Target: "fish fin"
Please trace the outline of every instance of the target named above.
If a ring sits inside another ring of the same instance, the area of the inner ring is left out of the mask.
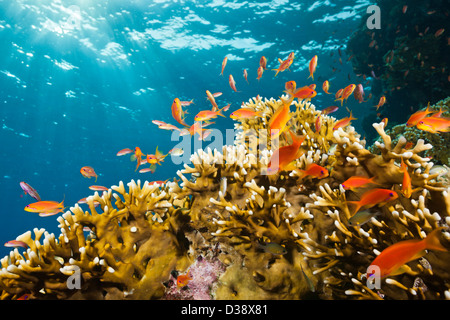
[[[361,206],[359,201],[347,201],[347,204],[352,204],[356,206],[354,211],[352,215],[351,213],[351,219],[361,208]]]
[[[305,139],[307,137],[303,135],[301,136],[296,135],[293,131],[289,129],[289,132],[293,141],[293,145],[295,143],[301,145]]]
[[[408,271],[409,268],[405,265],[402,265],[402,266],[393,271],[394,272],[389,273],[389,276],[393,276],[402,274]]]
[[[293,161],[291,162],[282,169],[284,171],[292,171],[297,169],[296,165],[296,161]]]
[[[429,249],[441,251],[448,251],[448,249],[444,247],[441,243],[439,239],[439,235],[444,227],[441,227],[434,230],[424,239],[426,248]]]

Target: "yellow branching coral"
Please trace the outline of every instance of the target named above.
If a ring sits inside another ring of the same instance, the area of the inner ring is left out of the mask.
[[[121,183],[100,195],[96,193],[88,199],[89,212],[76,205],[58,219],[62,233],[58,238],[39,229],[17,237],[28,244],[29,249],[22,254],[16,249],[1,261],[0,284],[3,299],[14,299],[25,293],[31,294],[32,298],[153,299],[163,297],[165,290],[163,283],[169,279],[172,270],[185,271],[192,262],[210,249],[226,267],[210,294],[217,299],[302,299],[312,293],[323,299],[439,299],[450,298],[450,253],[430,251],[419,260],[413,260],[404,267],[404,273],[381,279],[379,287],[374,287],[365,274],[371,263],[385,248],[404,240],[424,238],[434,230],[444,227],[440,243],[450,250],[450,237],[447,230],[450,220],[450,188],[446,179],[440,179],[441,174],[433,171],[433,160],[422,155],[433,146],[419,139],[411,147],[405,138],[393,139],[385,132],[383,123],[373,124],[381,139],[374,145],[378,152],[370,151],[352,125],[335,129],[336,119],[317,110],[313,104],[305,101],[293,102],[290,109],[289,131],[305,138],[300,148],[300,155],[293,163],[294,169],[269,174],[267,168],[277,149],[291,144],[291,137],[284,133],[272,141],[267,124],[283,101],[274,99],[252,98],[244,107],[260,112],[261,117],[240,119],[235,123],[236,135],[234,144],[212,149],[198,150],[177,174],[180,182],[169,182],[163,186],[131,181],[127,188]],[[348,190],[342,186],[343,182],[354,176],[373,178],[378,187],[395,191],[399,197],[380,205],[376,203],[368,210],[360,210],[369,216],[363,222],[351,223],[354,214],[349,201],[358,201],[372,186]],[[68,290],[66,281],[79,271],[81,275],[82,290]],[[327,170],[329,175],[317,176],[305,173],[312,163]],[[411,178],[412,194],[406,194],[403,180],[406,174]],[[83,228],[90,228],[91,234],[88,238]],[[98,210],[93,202],[101,203]]]
[[[58,239],[42,230],[34,230],[35,236],[33,241],[30,231],[17,238],[29,244],[29,249],[22,256],[16,248],[10,256],[2,259],[3,270],[0,276],[0,286],[3,290],[2,298],[17,298],[24,294],[29,294],[31,298],[48,299],[123,299],[127,298],[146,299],[161,297],[164,292],[163,282],[168,279],[172,270],[177,268],[184,269],[189,263],[186,253],[188,248],[187,241],[179,229],[190,219],[184,209],[174,207],[172,198],[167,191],[168,187],[162,188],[157,184],[150,185],[147,181],[141,188],[140,182],[130,181],[128,193],[122,182],[118,186],[114,186],[101,196],[97,192],[86,199],[90,210],[85,211],[77,204],[58,219],[61,234]],[[88,238],[83,230],[87,226],[91,234]],[[95,208],[94,202],[100,203],[100,212]]]

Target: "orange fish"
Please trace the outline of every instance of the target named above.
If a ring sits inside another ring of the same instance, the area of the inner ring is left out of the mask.
[[[264,70],[264,69],[261,65],[259,68],[258,66],[257,73],[257,80],[260,80],[263,74]]]
[[[443,28],[440,29],[435,32],[435,37],[438,37],[444,33],[445,29]]]
[[[352,216],[358,212],[363,206],[369,208],[379,204],[394,200],[398,198],[398,194],[394,191],[389,189],[376,188],[368,191],[364,193],[361,197],[359,201],[347,201],[347,203],[355,205],[355,209]]]
[[[351,84],[349,85],[343,89],[342,96],[336,99],[336,101],[339,100],[341,101],[341,106],[343,105],[343,101],[348,99],[348,98],[354,91],[356,87],[356,85],[355,84]]]
[[[293,62],[293,58],[289,58],[283,61],[282,62],[279,58],[280,65],[277,69],[273,69],[271,70],[277,71],[275,75],[275,78],[279,72],[282,72],[289,68],[289,67],[292,63]]]
[[[319,132],[322,125],[323,119],[322,121],[322,116],[320,113],[316,119],[315,124],[315,131],[318,132]]]
[[[318,58],[316,54],[310,61],[309,64],[309,68],[310,76],[307,78],[311,77],[313,81],[314,79],[313,75],[316,69],[317,65]]]
[[[260,65],[265,71],[267,68],[267,60],[265,56],[262,56],[260,60]]]
[[[281,98],[282,103],[274,113],[269,121],[269,127],[272,140],[273,139],[277,137],[286,129],[286,125],[288,121],[289,121],[291,117],[290,110],[290,106],[293,99],[294,98],[292,98],[287,101],[282,99]]]
[[[355,120],[358,118],[353,118],[352,113],[353,112],[350,112],[350,116],[342,119],[338,121],[337,121],[333,128],[333,130],[336,130],[342,127],[346,127],[346,126],[350,125],[351,121],[351,120]]]
[[[351,190],[353,191],[354,189],[366,186],[368,184],[378,184],[374,182],[375,177],[369,178],[362,176],[353,176],[345,181],[341,184],[344,189],[347,190]]]
[[[322,87],[323,91],[327,94],[332,94],[328,92],[329,90],[329,81],[327,80],[325,80],[322,85]]]
[[[248,108],[242,108],[235,111],[230,114],[230,118],[237,120],[238,119],[247,119],[257,117],[262,117],[262,115],[261,115],[263,111],[256,111],[252,109]]]
[[[407,198],[410,198],[413,191],[412,188],[411,182],[411,178],[408,172],[408,168],[406,164],[403,162],[403,158],[402,157],[401,164],[401,170],[403,173],[402,189],[401,191],[403,195]]]
[[[140,148],[135,146],[134,153],[131,158],[132,161],[136,160],[137,161],[137,165],[135,171],[137,171],[138,167],[141,165],[142,159],[143,154]]]
[[[210,102],[212,105],[213,106],[212,111],[215,111],[219,109],[217,103],[216,103],[214,95],[208,90],[206,90],[207,98]]]
[[[441,117],[441,116],[443,112],[442,107],[441,107],[439,111],[431,115],[430,117],[435,117],[433,118]]]
[[[297,98],[299,101],[302,100],[310,99],[316,96],[317,94],[317,92],[309,86],[305,86],[296,90],[291,94],[292,96],[292,98]]]
[[[404,5],[402,9],[402,13],[405,14],[407,10],[408,6],[406,5]]]
[[[293,141],[291,145],[287,145],[279,148],[272,153],[268,167],[268,174],[274,174],[279,171],[290,170],[296,169],[293,161],[300,157],[302,153],[300,147],[304,140],[305,140],[306,136],[298,136],[290,130],[289,132]]]
[[[188,130],[190,135],[193,136],[197,133],[199,136],[199,140],[202,140],[208,136],[211,131],[203,128],[205,127],[214,123],[215,122],[207,123],[199,122],[195,121],[193,125]]]
[[[222,62],[221,76],[222,75],[223,77],[223,72],[225,67],[227,63],[228,57],[225,57]]]
[[[63,201],[59,203],[56,201],[41,201],[29,204],[23,209],[28,212],[43,213],[50,213],[63,212],[64,206],[64,199]]]
[[[301,179],[302,178],[309,176],[313,178],[316,178],[321,179],[326,177],[330,174],[329,173],[327,169],[321,166],[314,163],[310,163],[305,169],[306,170],[298,170],[302,175]]]
[[[185,113],[182,109],[181,102],[179,99],[180,98],[175,98],[172,104],[171,109],[173,118],[179,123],[184,126],[189,127],[184,121]]]
[[[335,97],[336,101],[337,100],[342,96],[344,89],[342,89],[344,88],[340,89],[336,92]]]
[[[416,125],[424,118],[429,114],[433,112],[430,108],[430,103],[428,103],[428,105],[425,111],[420,110],[411,115],[406,124],[407,127],[411,127]]]
[[[286,91],[284,91],[290,94],[293,93],[296,89],[296,82],[294,81],[288,81],[285,83],[285,87]]]
[[[236,85],[236,84],[232,75],[230,73],[229,78],[229,82],[230,86],[232,89],[233,90],[236,92],[237,92]]]
[[[88,166],[85,166],[80,169],[80,173],[84,176],[82,177],[88,178],[95,177],[95,181],[97,181],[98,176],[95,172],[95,171],[92,167]]]
[[[222,114],[222,109],[220,109],[216,111],[207,110],[203,110],[198,113],[194,118],[195,121],[206,121],[217,117],[218,116],[226,117]]]
[[[95,185],[93,185],[89,187],[90,190],[99,191],[106,191],[109,189],[103,186]]]
[[[191,274],[189,269],[185,275],[179,275],[177,278],[177,287],[182,287],[186,286],[189,282],[189,281],[193,279]]]
[[[421,257],[426,253],[425,250],[449,251],[440,243],[439,234],[442,227],[434,230],[425,238],[421,240],[416,239],[401,241],[390,246],[385,249],[375,258],[371,264],[371,266],[377,266],[380,271],[380,277],[384,278],[387,276],[403,273],[401,267],[410,261],[415,260]],[[370,277],[372,274],[368,274]]]
[[[385,96],[381,96],[379,100],[378,105],[374,106],[374,107],[378,108],[375,110],[377,110],[384,105],[386,101],[386,97]]]
[[[157,164],[161,165],[161,162],[163,162],[165,157],[169,154],[164,155],[161,151],[158,150],[158,145],[156,148],[155,154],[147,154],[146,159],[148,164]]]
[[[432,133],[449,132],[450,132],[450,119],[446,118],[429,116],[431,117],[422,118],[416,126],[418,129]]]

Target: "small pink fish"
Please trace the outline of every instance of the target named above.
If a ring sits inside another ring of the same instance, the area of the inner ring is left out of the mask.
[[[340,108],[337,106],[332,106],[328,107],[323,110],[322,109],[322,114],[325,115],[332,113],[338,110]]]
[[[233,90],[236,92],[237,92],[236,85],[236,84],[232,75],[230,73],[229,78],[229,82],[230,86],[232,89]]]
[[[225,57],[222,62],[222,67],[220,75],[222,75],[223,77],[223,72],[225,67],[227,63],[228,57]]]
[[[194,103],[193,102],[194,99],[193,99],[189,101],[180,101],[181,106],[188,106]]]
[[[135,152],[134,151],[128,148],[124,148],[126,149],[123,149],[116,153],[118,154],[115,155],[120,156],[127,154]]]
[[[145,173],[149,172],[153,173],[155,172],[157,167],[155,162],[154,164],[153,162],[149,168],[144,168],[139,170],[139,173]]]
[[[356,100],[360,101],[358,102],[360,103],[364,102],[364,94],[365,96],[364,90],[362,84],[358,84],[355,89],[353,93],[354,96]]]
[[[106,191],[109,189],[103,186],[95,185],[93,185],[88,188],[95,191]]]
[[[41,199],[39,195],[35,189],[25,182],[20,182],[20,185],[23,190],[26,193],[24,194],[28,194],[32,197],[38,201],[41,201]]]
[[[28,249],[28,245],[25,242],[17,240],[10,240],[3,245],[6,247],[14,247],[12,248],[22,247],[26,249]]]
[[[248,74],[247,69],[244,69],[243,71],[243,75],[247,83],[249,83],[248,80]]]

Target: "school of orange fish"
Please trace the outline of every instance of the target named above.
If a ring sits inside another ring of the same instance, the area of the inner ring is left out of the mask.
[[[290,106],[294,99],[303,100],[310,100],[317,95],[315,84],[307,85],[297,88],[296,81],[289,81],[284,84],[288,99],[281,98],[282,103],[272,116],[268,124],[272,140],[283,133],[289,133],[292,139],[292,144],[281,147],[274,151],[268,167],[268,174],[274,174],[281,171],[289,171],[294,169],[294,161],[302,155],[300,147],[306,137],[298,136],[288,128],[288,123],[291,119]],[[206,89],[206,96],[213,107],[200,111],[195,115],[193,124],[189,125],[185,122],[186,114],[183,108],[189,106],[193,101],[182,101],[178,98],[174,98],[171,108],[173,119],[184,128],[157,120],[152,121],[159,129],[179,131],[181,135],[198,135],[200,140],[205,139],[212,131],[204,128],[215,123],[211,121],[219,116],[225,117],[224,113],[230,108],[230,103],[220,109],[215,99],[221,96],[221,92],[212,93]],[[372,265],[379,265],[383,277],[396,272],[403,264],[416,258],[418,253],[426,249],[447,250],[438,243],[437,232],[432,232],[426,239],[403,241],[393,245],[382,252],[375,260]],[[378,188],[372,188],[361,195],[360,201],[347,201],[353,208],[350,222],[354,225],[361,225],[369,220],[374,214],[368,214],[367,209],[384,204],[397,198],[398,194],[394,190]],[[433,133],[450,132],[450,119],[442,117],[442,110],[431,115],[432,111],[428,108],[424,111],[419,111],[411,115],[407,123],[408,127],[415,126],[419,129]],[[178,156],[183,154],[183,150],[175,148],[165,155],[157,147],[154,154],[145,154],[138,146],[133,149],[126,148],[117,152],[117,156],[131,154],[131,160],[136,162],[135,171],[147,163],[149,167],[140,169],[139,173],[154,172],[168,154]],[[25,182],[20,182],[22,190],[38,201],[25,206],[24,211],[37,213],[43,217],[57,214],[64,211],[64,201],[42,201],[35,189]],[[343,105],[352,94],[359,103],[364,102],[364,93],[362,84],[351,84],[336,91],[335,99]],[[376,177],[353,177],[342,183],[343,189],[350,190],[365,187],[372,184],[376,184]],[[329,173],[327,169],[312,162],[303,170],[298,170],[302,178],[307,176],[319,179],[327,177]],[[246,108],[241,108],[232,112],[229,117],[235,120],[258,117],[262,116],[261,112]],[[413,192],[407,167],[402,161],[400,169],[404,175],[401,192],[405,197],[409,198]],[[279,65],[274,76],[289,69],[295,58],[294,51],[284,60],[278,59]],[[329,114],[338,110],[339,106],[330,106],[321,111],[315,122],[316,131],[320,130],[323,115]],[[94,169],[89,166],[83,166],[80,171],[83,177],[97,180],[98,176]],[[350,116],[336,121],[333,130],[348,126],[354,119],[350,110]],[[309,62],[309,76],[314,82],[314,76],[318,63],[318,57],[316,54]],[[262,56],[257,71],[258,82],[267,68],[267,58]],[[184,286],[192,279],[188,271],[185,275],[180,275],[177,282],[179,286]],[[24,242],[12,240],[4,244],[8,247],[28,247]],[[238,92],[233,75],[229,74],[228,80],[230,87],[234,92]],[[330,94],[330,82],[326,79],[322,85],[322,89],[325,94]],[[222,62],[220,76],[224,76],[224,72],[229,58],[225,57]],[[97,191],[104,191],[109,189],[98,185],[93,185],[88,188]],[[386,103],[386,99],[383,95],[376,106],[377,110]],[[248,84],[248,71],[244,68],[243,73],[244,79]],[[277,165],[273,168],[273,160],[277,156]],[[163,184],[167,181],[155,181],[151,183]],[[86,203],[86,198],[82,198],[78,203]],[[387,125],[387,118],[382,120]]]

